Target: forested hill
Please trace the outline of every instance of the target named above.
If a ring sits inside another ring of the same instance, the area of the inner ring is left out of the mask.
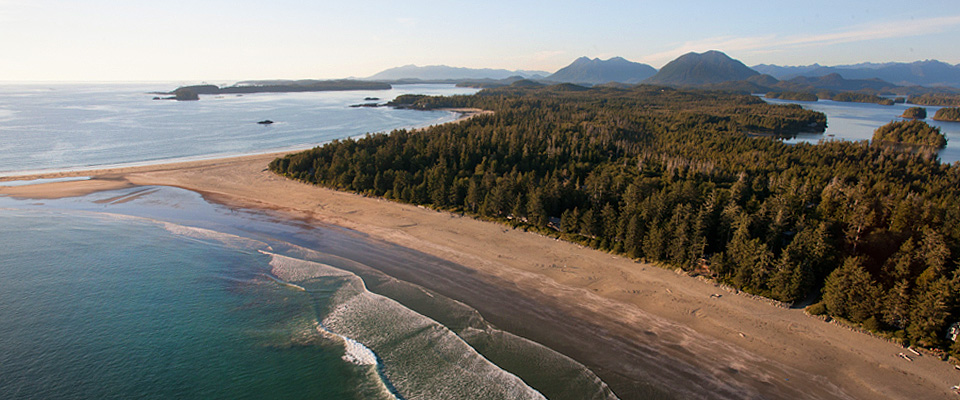
[[[571,64],[544,78],[545,81],[562,82],[593,85],[614,82],[636,84],[656,74],[657,70],[646,64],[632,62],[620,57],[611,58],[607,60],[591,59],[584,57],[580,57]]]
[[[666,64],[654,75],[646,80],[644,83],[679,86],[695,86],[745,80],[760,74],[746,66],[741,62],[731,58],[724,53],[717,51],[708,51],[703,53],[687,53]]]
[[[484,108],[495,112],[459,123],[439,126],[423,131],[399,131],[337,142],[275,160],[269,167],[279,174],[329,187],[472,214],[629,256],[705,274],[753,293],[789,302],[824,293],[818,309],[911,343],[950,348],[944,336],[949,325],[960,317],[957,299],[960,288],[956,259],[960,234],[960,168],[893,147],[841,141],[790,145],[749,132],[789,133],[800,129],[823,129],[825,116],[793,106],[775,106],[751,96],[644,86],[629,89],[518,85],[447,98],[410,96],[401,100],[421,109],[448,106]]]

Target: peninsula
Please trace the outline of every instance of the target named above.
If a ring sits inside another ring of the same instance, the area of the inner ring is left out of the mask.
[[[195,95],[240,94],[263,93],[309,92],[328,91],[375,90],[388,90],[393,87],[388,83],[345,79],[339,80],[281,80],[259,81],[248,81],[240,82],[234,85],[221,87],[207,84],[201,85],[183,86],[169,92],[157,92],[156,94],[174,95],[179,100],[196,100]]]

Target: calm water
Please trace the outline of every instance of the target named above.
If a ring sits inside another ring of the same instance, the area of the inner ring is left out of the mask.
[[[595,374],[573,360],[540,345],[494,328],[469,306],[375,272],[389,262],[412,270],[443,261],[336,227],[292,221],[265,213],[233,209],[209,203],[196,193],[170,187],[140,187],[57,200],[19,200],[0,197],[0,379],[0,399],[214,398],[411,399],[604,399],[616,398]],[[447,94],[473,92],[444,85],[403,86],[388,92],[341,92],[204,97],[198,102],[153,101],[146,91],[166,88],[171,85],[0,86],[0,176],[34,170],[67,169],[302,147],[368,132],[444,122],[454,117],[451,113],[345,107],[372,95],[387,101],[402,93]],[[267,128],[254,123],[262,118],[278,121]]]
[[[0,85],[0,176],[39,170],[84,168],[188,158],[204,158],[263,152],[274,150],[308,148],[327,141],[405,127],[420,127],[449,121],[457,117],[454,113],[439,111],[421,111],[363,107],[349,108],[351,104],[366,103],[365,97],[378,97],[383,103],[406,93],[438,95],[473,94],[477,89],[457,88],[452,85],[396,85],[392,90],[297,93],[267,93],[215,96],[202,96],[200,101],[155,101],[150,91],[169,90],[177,84],[155,84],[43,85]],[[271,125],[256,124],[265,118],[276,122]]]
[[[807,109],[822,112],[827,116],[827,131],[823,134],[801,134],[797,138],[786,141],[790,143],[804,142],[815,143],[821,140],[849,140],[854,141],[871,140],[874,130],[892,121],[901,120],[900,116],[904,110],[915,105],[903,104],[897,104],[890,106],[866,103],[859,103],[837,102],[830,100],[822,100],[815,102],[805,102],[774,99],[763,99],[768,102],[775,104],[798,104]],[[939,155],[942,162],[951,163],[960,161],[960,123],[935,121],[931,118],[940,107],[932,106],[925,106],[929,117],[925,121],[930,125],[940,127],[947,140],[947,147],[940,151]]]

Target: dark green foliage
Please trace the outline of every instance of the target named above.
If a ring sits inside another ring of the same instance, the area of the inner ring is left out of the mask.
[[[842,92],[834,95],[831,99],[835,101],[846,102],[873,103],[883,105],[894,105],[894,100],[870,94],[855,92]]]
[[[926,108],[920,107],[911,107],[906,109],[902,115],[902,118],[915,119],[924,119],[927,117],[927,113]]]
[[[854,257],[845,260],[843,265],[832,272],[826,279],[823,291],[823,302],[830,314],[835,316],[847,318],[855,322],[861,322],[876,316],[878,312],[877,302],[879,298],[880,291],[869,272],[864,269],[861,259]]]
[[[889,123],[875,130],[873,138],[873,143],[878,143],[882,142],[918,146],[927,146],[941,149],[946,146],[946,138],[941,132],[939,127],[934,127],[922,121],[916,120],[908,121],[897,121]]]
[[[814,315],[822,315],[827,314],[828,310],[823,302],[819,302],[814,304],[807,307],[806,310],[809,314]]]
[[[939,121],[947,121],[960,122],[960,107],[953,107],[949,108],[942,108],[937,111],[932,119]]]
[[[817,95],[807,92],[799,92],[785,91],[783,92],[768,92],[765,96],[766,98],[777,99],[791,100],[798,101],[818,101]]]
[[[689,91],[642,85],[627,90],[614,88],[524,87],[520,85],[485,90],[473,96],[410,98],[416,108],[473,107],[494,111],[457,124],[448,124],[417,132],[402,130],[334,143],[272,161],[270,168],[279,174],[324,186],[477,215],[606,250],[706,274],[750,292],[790,302],[823,292],[825,308],[833,315],[892,332],[911,342],[941,346],[946,327],[959,318],[957,259],[960,240],[960,168],[897,149],[860,142],[831,141],[820,144],[787,145],[773,139],[748,137],[747,132],[762,131],[784,134],[824,126],[825,116],[795,106],[775,106],[755,97],[705,91]]]
[[[935,106],[960,107],[960,94],[954,93],[930,93],[918,95],[910,96],[907,103],[920,105]]]

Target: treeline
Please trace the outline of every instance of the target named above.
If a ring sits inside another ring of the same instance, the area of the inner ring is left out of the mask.
[[[817,95],[811,93],[803,92],[798,92],[785,91],[781,92],[768,92],[765,96],[766,98],[799,101],[818,101]]]
[[[872,146],[865,142],[827,141],[820,144],[788,145],[774,139],[749,137],[754,130],[786,135],[804,129],[824,130],[825,116],[794,106],[770,105],[753,96],[641,86],[629,89],[593,88],[560,85],[543,88],[511,86],[485,90],[473,96],[405,98],[414,108],[475,107],[495,112],[420,132],[403,130],[340,141],[275,160],[269,168],[284,176],[333,188],[480,216],[627,256],[662,263],[709,276],[743,290],[791,303],[824,297],[820,309],[916,345],[950,347],[944,336],[948,325],[957,320],[960,285],[956,257],[960,235],[960,168],[885,146]]]
[[[960,94],[952,93],[927,93],[929,94],[913,95],[909,97],[909,103],[920,105],[956,107],[960,106]]]
[[[843,102],[873,103],[883,105],[893,105],[895,104],[894,100],[870,94],[855,92],[842,92],[836,94],[829,98],[834,101]]]
[[[942,108],[938,110],[932,119],[940,121],[945,121],[960,122],[960,107],[952,107],[948,108]]]

